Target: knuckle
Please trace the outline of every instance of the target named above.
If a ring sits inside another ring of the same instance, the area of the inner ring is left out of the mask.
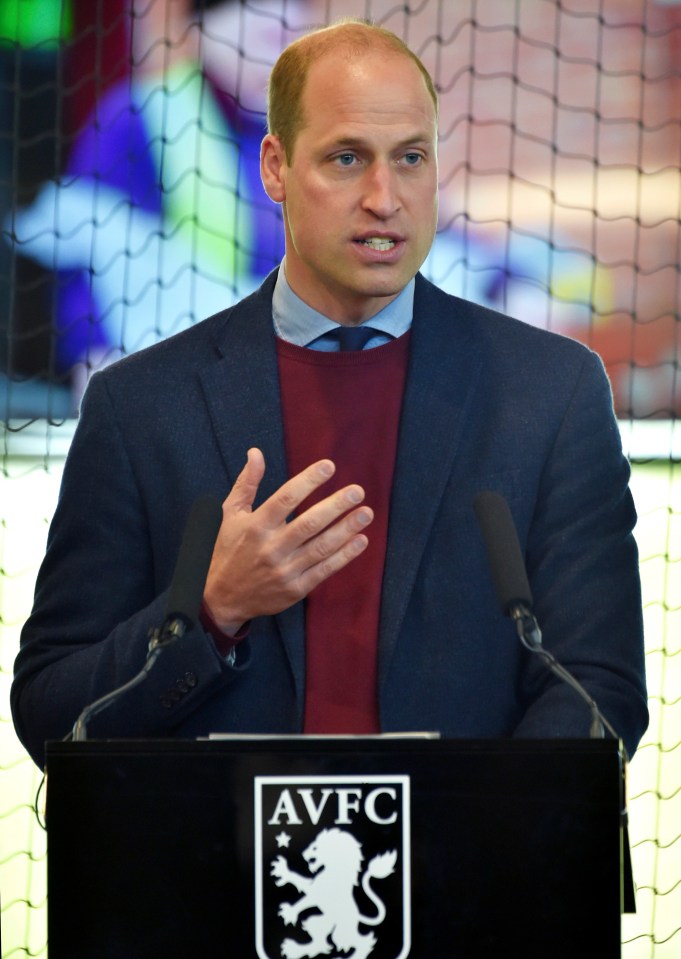
[[[283,573],[280,567],[280,557],[279,552],[273,544],[269,542],[261,545],[259,552],[259,561],[261,565],[267,569],[273,578],[283,578]]]
[[[330,558],[326,558],[318,564],[317,571],[317,581],[322,582],[333,574],[337,568],[335,563]]]
[[[286,577],[282,575],[278,585],[278,592],[284,602],[288,606],[292,605],[305,597],[306,591],[303,587],[303,582],[301,577]]]
[[[287,515],[294,511],[298,504],[298,500],[290,489],[284,487],[279,490],[278,497],[280,505]]]
[[[315,554],[321,562],[327,561],[333,552],[333,547],[326,537],[320,536],[313,542]]]
[[[318,533],[319,529],[319,524],[313,515],[312,516],[309,512],[302,515],[298,520],[298,526],[299,530],[303,535],[305,539],[310,539]]]

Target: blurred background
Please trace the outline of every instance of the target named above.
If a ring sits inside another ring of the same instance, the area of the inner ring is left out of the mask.
[[[402,36],[429,67],[441,95],[440,146],[441,213],[438,236],[423,272],[445,289],[586,343],[602,355],[610,377],[625,448],[632,461],[644,595],[651,726],[629,770],[629,803],[638,913],[623,918],[624,959],[669,959],[681,955],[681,314],[681,3],[646,0],[194,0],[0,0],[0,873],[2,956],[46,955],[45,836],[32,809],[41,777],[13,735],[8,694],[13,666],[82,393],[92,371],[204,318],[252,290],[278,262],[284,246],[280,215],[263,192],[257,172],[268,72],[281,49],[304,29],[350,14],[372,18]]]

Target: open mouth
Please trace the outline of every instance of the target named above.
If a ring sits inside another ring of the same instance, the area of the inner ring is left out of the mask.
[[[358,241],[358,242],[374,250],[381,251],[388,251],[394,248],[396,241],[392,239],[381,237],[369,237]]]

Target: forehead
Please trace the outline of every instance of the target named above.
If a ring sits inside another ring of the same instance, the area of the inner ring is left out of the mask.
[[[379,49],[352,55],[341,51],[328,53],[310,67],[302,100],[304,122],[303,131],[313,138],[333,137],[334,132],[344,130],[366,135],[373,130],[388,130],[393,128],[401,134],[416,135],[434,139],[436,134],[436,119],[435,108],[422,75],[415,63],[405,55]]]

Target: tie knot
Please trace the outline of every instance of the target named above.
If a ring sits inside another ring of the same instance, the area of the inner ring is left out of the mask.
[[[355,351],[362,350],[368,341],[375,335],[376,329],[362,325],[355,327],[348,327],[340,325],[328,334],[329,338],[333,338],[339,343],[340,351]]]

